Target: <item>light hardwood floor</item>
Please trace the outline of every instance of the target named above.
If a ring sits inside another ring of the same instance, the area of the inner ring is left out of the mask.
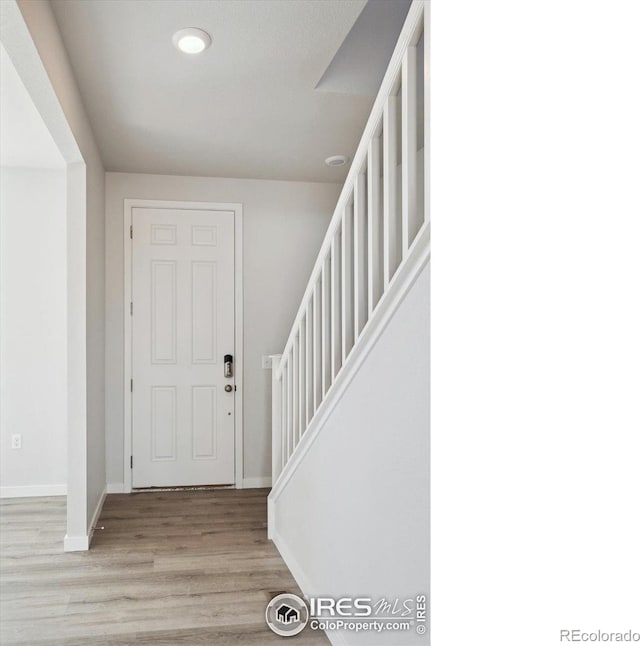
[[[176,645],[180,644],[243,645],[283,644],[284,639],[272,633],[263,621],[266,602],[281,591],[300,593],[296,583],[266,533],[266,499],[267,489],[143,493],[107,496],[99,524],[106,528],[96,532],[90,552],[62,553],[62,542],[65,531],[65,497],[2,500],[0,504],[1,557],[0,562],[0,644],[122,645],[131,644]],[[301,645],[329,644],[325,634],[307,628],[299,635],[288,642]]]

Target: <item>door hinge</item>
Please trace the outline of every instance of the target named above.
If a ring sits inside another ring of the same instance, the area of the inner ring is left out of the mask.
[[[130,456],[130,467],[132,470],[133,466],[133,456]]]
[[[133,379],[131,379],[130,382],[130,391],[133,392]]]
[[[130,302],[130,315],[133,316],[133,302]]]
[[[134,238],[133,237],[133,227],[131,224],[130,229],[130,239]]]

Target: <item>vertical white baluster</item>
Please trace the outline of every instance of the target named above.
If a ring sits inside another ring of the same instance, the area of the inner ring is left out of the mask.
[[[350,202],[347,206],[343,215],[342,236],[341,245],[342,289],[341,307],[342,319],[341,333],[342,339],[342,362],[343,364],[353,345],[354,326],[353,318],[353,206]]]
[[[341,232],[339,226],[333,238],[331,248],[331,273],[332,277],[331,284],[331,339],[332,383],[340,369],[341,363],[341,287],[340,244]]]
[[[313,397],[314,393],[313,384],[313,298],[311,298],[308,304],[305,319],[306,323],[305,338],[306,342],[305,359],[306,374],[305,381],[305,429],[306,429],[313,414]]]
[[[329,253],[323,263],[322,270],[321,289],[322,311],[322,392],[324,397],[331,384],[331,369],[332,364],[331,359],[331,299],[330,292],[331,270],[331,254]]]
[[[287,421],[286,444],[286,458],[284,462],[286,464],[291,454],[291,440],[294,430],[294,403],[293,360],[293,347],[289,352],[287,359]]]
[[[292,363],[292,425],[290,441],[290,447],[289,456],[295,448],[297,438],[299,431],[299,334],[296,334],[294,340],[291,359]]]
[[[298,418],[298,431],[296,439],[296,447],[305,429],[306,389],[305,385],[306,377],[306,339],[305,316],[300,322],[298,354],[298,391],[299,397]]]
[[[271,359],[272,361],[272,482],[275,482],[282,470],[283,413],[284,409],[282,405],[283,401],[283,373],[281,370],[281,355],[272,355]]]
[[[367,221],[368,247],[368,313],[370,317],[381,295],[382,287],[382,270],[381,237],[380,190],[380,161],[381,143],[380,136],[375,136],[369,144],[368,155],[368,167],[367,178],[368,182],[367,207],[368,214]]]
[[[366,184],[366,177],[365,173],[359,173],[356,178],[354,189],[354,341],[357,339],[367,319],[367,292],[368,288],[367,277],[367,257],[366,253],[367,241]]]
[[[322,327],[321,304],[321,284],[322,277],[316,283],[314,287],[313,298],[313,402],[312,415],[315,413],[322,399],[322,366],[321,355]]]
[[[417,55],[415,46],[409,46],[404,55],[402,66],[402,241],[403,257],[405,257],[418,229],[417,196],[417,100]]]
[[[288,367],[289,363],[284,356],[282,362],[282,418],[283,424],[281,432],[282,432],[282,436],[280,444],[281,452],[281,468],[285,467],[287,460],[286,450],[287,444],[287,437],[289,421],[289,372]]]
[[[400,216],[397,212],[397,168],[398,164],[397,155],[398,97],[392,94],[387,99],[384,109],[383,126],[384,148],[383,173],[383,229],[384,233],[383,252],[383,264],[384,286],[385,290],[400,262],[402,251],[400,229]]]

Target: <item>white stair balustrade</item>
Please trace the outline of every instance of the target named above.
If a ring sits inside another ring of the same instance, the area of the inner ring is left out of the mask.
[[[272,483],[276,489],[305,439],[305,435],[322,413],[324,404],[340,386],[344,369],[354,362],[373,326],[385,324],[400,282],[413,275],[418,256],[421,263],[429,254],[429,221],[428,210],[429,182],[428,7],[423,0],[414,0],[408,14],[354,158],[282,354],[273,356],[272,391]]]

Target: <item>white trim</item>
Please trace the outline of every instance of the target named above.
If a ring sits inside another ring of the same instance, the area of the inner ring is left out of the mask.
[[[235,384],[237,388],[235,395],[235,486],[239,489],[244,487],[243,472],[243,439],[244,435],[243,418],[243,262],[242,254],[243,244],[243,205],[238,203],[157,200],[151,199],[128,199],[124,200],[124,219],[123,237],[124,243],[124,292],[123,297],[124,337],[124,379],[123,383],[124,401],[124,420],[123,464],[124,474],[123,493],[132,492],[132,476],[130,466],[130,459],[132,448],[132,399],[130,389],[130,383],[132,372],[132,326],[129,305],[132,299],[131,286],[131,266],[132,244],[130,233],[133,208],[146,208],[194,210],[234,211],[235,265]]]
[[[107,494],[120,494],[125,493],[125,487],[124,483],[108,483],[106,488]]]
[[[275,504],[269,495],[267,499],[267,538],[275,542],[274,537],[277,537],[277,532],[275,520]]]
[[[277,479],[282,468],[282,451],[283,413],[282,407],[283,387],[283,379],[281,374],[278,379],[277,372],[274,367],[278,365],[281,359],[280,355],[271,355],[272,375],[272,435],[272,466],[270,484],[273,479]]]
[[[236,393],[235,400],[235,481],[237,490],[243,488],[244,464],[243,458],[244,436],[243,413],[243,350],[244,346],[243,337],[244,324],[243,313],[244,294],[243,289],[243,208],[242,204],[227,205],[233,207],[235,228],[234,234],[235,250],[235,265],[234,270],[235,292],[235,358],[234,362]]]
[[[65,496],[67,493],[67,484],[50,484],[46,485],[35,485],[13,486],[0,486],[0,499],[9,498],[38,497],[59,496]]]
[[[64,541],[64,552],[84,551],[88,551],[93,537],[95,528],[99,520],[105,500],[106,500],[108,486],[105,485],[91,519],[87,535],[71,536],[65,534]]]
[[[282,557],[303,594],[307,598],[314,595],[315,592],[305,574],[303,569],[288,548],[278,533],[274,531],[271,539],[280,553]]]
[[[271,477],[253,477],[249,478],[244,478],[243,483],[243,488],[249,489],[250,488],[270,488],[272,484],[272,480]]]
[[[330,387],[317,412],[274,485],[268,499],[275,503],[316,439],[328,418],[346,391],[367,357],[422,270],[430,260],[430,224],[424,223],[410,247],[408,256],[392,278],[388,289],[383,295],[377,305],[372,316],[364,327],[357,345],[352,350],[344,364],[337,379]]]
[[[64,540],[64,552],[87,551],[89,548],[89,544],[90,540],[88,535],[74,536],[65,535]]]

